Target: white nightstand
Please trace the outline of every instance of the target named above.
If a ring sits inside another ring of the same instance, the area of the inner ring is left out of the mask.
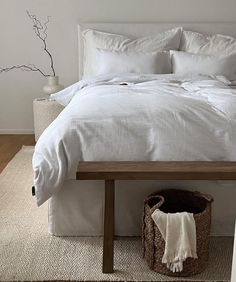
[[[37,141],[42,133],[51,123],[59,114],[64,108],[64,107],[56,102],[56,101],[46,97],[47,98],[38,98],[33,101],[34,122],[35,141],[37,142]]]

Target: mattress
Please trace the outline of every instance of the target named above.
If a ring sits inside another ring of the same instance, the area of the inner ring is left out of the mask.
[[[211,194],[214,198],[212,214],[212,235],[217,236],[232,236],[234,232],[234,226],[236,211],[236,207],[235,203],[236,195],[235,182],[228,181],[132,181],[116,181],[115,208],[115,234],[119,236],[137,236],[141,235],[143,199],[151,193],[163,188],[180,188],[195,191],[195,190]],[[61,190],[50,198],[49,203],[49,233],[56,236],[99,236],[103,234],[104,191],[104,185],[103,181],[85,181],[67,180]]]

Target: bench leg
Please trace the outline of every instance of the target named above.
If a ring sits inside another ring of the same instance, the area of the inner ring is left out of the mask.
[[[113,273],[114,255],[114,207],[115,185],[115,181],[113,180],[105,180],[105,204],[104,223],[104,227],[103,248],[103,273]]]

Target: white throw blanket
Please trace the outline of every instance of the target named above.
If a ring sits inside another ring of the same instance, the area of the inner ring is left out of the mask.
[[[194,219],[193,214],[185,212],[177,213],[164,213],[158,209],[153,212],[152,217],[160,232],[162,236],[165,241],[165,249],[164,254],[162,259],[162,263],[166,264],[169,269],[173,272],[181,272],[183,269],[183,263],[188,257],[197,258],[196,247],[196,228]]]

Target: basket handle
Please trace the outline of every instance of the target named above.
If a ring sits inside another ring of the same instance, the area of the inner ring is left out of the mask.
[[[157,209],[159,209],[159,208],[164,202],[165,201],[163,196],[159,195],[155,195],[151,196],[146,199],[145,199],[144,203],[147,204],[149,200],[154,198],[155,199],[159,199],[159,202],[153,206],[150,210],[151,214],[152,213]]]
[[[208,194],[199,192],[200,191],[194,191],[195,196],[199,197],[203,197],[205,199],[210,203],[212,203],[214,200],[212,196]]]

